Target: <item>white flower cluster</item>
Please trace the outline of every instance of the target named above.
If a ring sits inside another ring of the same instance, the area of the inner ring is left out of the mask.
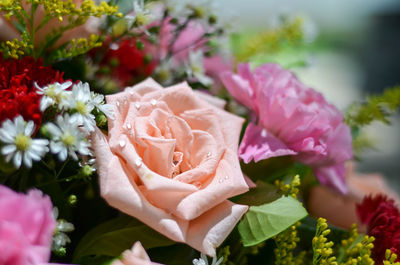
[[[18,168],[23,164],[28,168],[32,167],[32,161],[39,161],[50,150],[54,155],[55,153],[62,162],[69,156],[78,161],[78,154],[85,156],[90,154],[90,144],[87,137],[90,133],[95,130],[96,124],[95,117],[92,112],[103,113],[112,119],[113,115],[111,105],[104,104],[104,96],[91,92],[88,84],[84,83],[72,84],[72,82],[66,82],[64,83],[56,83],[41,87],[35,84],[38,94],[43,95],[40,104],[41,111],[44,111],[51,106],[56,107],[58,115],[54,118],[55,122],[49,122],[44,125],[50,140],[44,139],[33,139],[32,137],[36,130],[33,121],[25,122],[22,116],[17,116],[13,121],[7,120],[0,126],[0,139],[4,144],[1,150],[2,155],[4,155],[7,162],[12,161],[15,167]]]
[[[199,259],[195,259],[192,261],[193,265],[209,265],[207,256],[205,254],[201,253],[201,257]],[[213,257],[212,262],[210,265],[220,265],[223,261],[223,257],[220,257],[217,261],[216,257]]]
[[[70,223],[63,219],[58,219],[59,211],[57,207],[54,207],[52,213],[55,220],[57,220],[57,224],[53,237],[52,246],[52,250],[55,251],[60,251],[66,244],[71,242],[70,238],[69,237],[66,233],[68,233],[74,231],[75,229],[74,224]]]

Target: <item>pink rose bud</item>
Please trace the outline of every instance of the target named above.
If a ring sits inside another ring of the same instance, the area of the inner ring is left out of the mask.
[[[120,260],[116,260],[111,263],[111,265],[160,265],[162,264],[152,262],[140,242],[136,242],[133,246],[131,250],[127,250],[122,253],[122,259]]]

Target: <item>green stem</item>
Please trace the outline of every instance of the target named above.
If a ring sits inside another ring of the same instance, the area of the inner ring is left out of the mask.
[[[29,30],[30,34],[30,38],[33,46],[35,46],[35,35],[36,31],[34,26],[34,22],[36,10],[38,6],[38,4],[32,2],[31,6],[29,22],[30,28]],[[32,55],[35,59],[37,59],[36,55],[35,48],[33,48]]]

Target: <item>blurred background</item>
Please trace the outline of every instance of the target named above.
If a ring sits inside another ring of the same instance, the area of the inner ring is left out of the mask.
[[[301,50],[290,50],[282,51],[280,55],[273,58],[281,63],[288,62],[305,54],[307,63],[305,67],[291,67],[306,84],[322,92],[328,100],[344,111],[352,101],[365,99],[366,95],[381,93],[385,88],[400,85],[400,0],[326,0],[322,1],[308,0],[213,0],[218,14],[230,22],[234,30],[243,32],[261,30],[275,26],[281,15],[292,17],[299,16],[303,18],[304,24],[303,30],[310,44],[309,48],[304,48],[305,52]],[[357,170],[363,172],[380,172],[386,176],[391,187],[399,193],[400,189],[400,115],[396,115],[392,119],[391,127],[381,123],[375,123],[365,128],[365,132],[370,139],[374,140],[376,149],[363,153],[357,166]],[[267,54],[265,58],[254,58],[260,63],[269,58]]]

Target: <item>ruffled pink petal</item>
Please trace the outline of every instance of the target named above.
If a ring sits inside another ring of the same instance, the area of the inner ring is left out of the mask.
[[[318,168],[314,170],[315,174],[320,182],[321,183],[326,186],[330,187],[344,194],[347,194],[348,189],[346,184],[345,173],[345,168],[344,163],[342,163],[337,165],[328,167],[324,167]]]
[[[230,93],[236,100],[252,110],[256,110],[257,108],[254,102],[253,98],[254,92],[251,86],[250,81],[238,75],[231,72],[224,72],[219,76],[224,85]]]
[[[253,160],[256,162],[273,157],[283,156],[290,155],[294,155],[298,153],[290,149],[281,141],[273,135],[266,130],[250,122],[247,127],[239,149],[239,156],[246,164]]]

